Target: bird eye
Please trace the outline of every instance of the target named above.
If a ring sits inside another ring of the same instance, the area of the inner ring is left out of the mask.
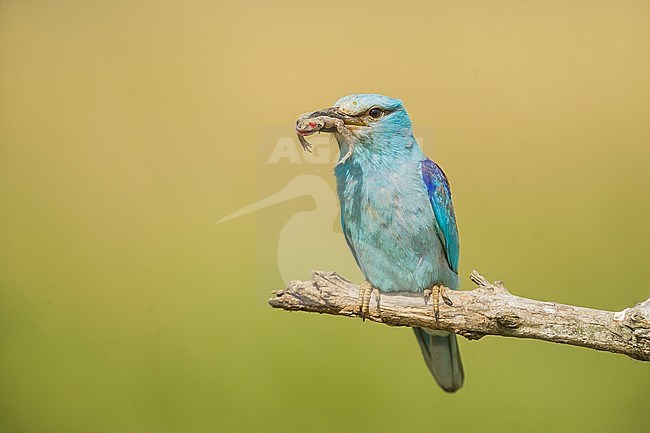
[[[384,115],[384,110],[379,107],[372,107],[368,112],[369,116],[375,119],[379,119],[380,118]]]

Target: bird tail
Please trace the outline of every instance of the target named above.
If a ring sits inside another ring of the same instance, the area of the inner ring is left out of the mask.
[[[459,351],[456,335],[452,333],[431,330],[424,328],[415,327],[413,329],[421,349],[426,365],[436,381],[446,392],[454,392],[462,387],[464,379],[464,374]]]

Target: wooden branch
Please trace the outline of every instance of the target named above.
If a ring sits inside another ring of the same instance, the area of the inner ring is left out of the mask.
[[[439,322],[434,321],[431,304],[426,305],[422,295],[406,293],[381,293],[380,309],[377,308],[377,292],[373,290],[369,313],[365,316],[368,320],[394,326],[416,326],[453,332],[469,339],[478,339],[486,335],[497,335],[509,337],[529,338],[584,347],[623,354],[642,361],[650,361],[650,299],[619,312],[605,311],[522,298],[512,295],[500,281],[490,283],[474,270],[470,277],[479,287],[470,291],[445,291],[454,305],[450,307],[441,301]],[[303,311],[345,316],[359,316],[359,286],[347,281],[334,272],[311,271],[311,281],[291,281],[285,290],[275,292],[269,303],[272,307],[293,311]]]

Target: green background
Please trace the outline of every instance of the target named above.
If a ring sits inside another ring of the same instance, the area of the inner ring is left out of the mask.
[[[650,3],[643,1],[465,1],[412,2],[358,1],[297,2],[13,1],[0,1],[0,432],[189,432],[193,431],[328,432],[352,431],[649,432],[650,366],[618,355],[542,342],[489,337],[477,342],[460,341],[467,376],[465,387],[454,396],[440,392],[427,372],[411,331],[341,318],[276,311],[264,304],[269,291],[283,286],[278,263],[302,279],[310,269],[275,251],[282,227],[294,213],[314,207],[309,198],[296,199],[215,226],[215,221],[256,201],[295,177],[290,163],[279,174],[261,164],[263,152],[281,136],[291,137],[298,114],[328,106],[347,93],[378,92],[403,99],[415,125],[435,131],[424,140],[425,151],[442,165],[451,180],[461,237],[461,272],[465,289],[472,286],[466,276],[474,267],[491,279],[503,279],[517,295],[617,311],[648,298],[650,121]],[[350,254],[324,250],[311,242],[314,269],[334,266],[315,257],[336,257],[337,271],[358,280]],[[329,184],[334,185],[328,166],[314,166]],[[310,165],[296,165],[294,173],[309,173]],[[327,232],[314,225],[312,236]]]

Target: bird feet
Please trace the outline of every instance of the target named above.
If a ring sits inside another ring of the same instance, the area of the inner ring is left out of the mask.
[[[433,313],[435,320],[438,321],[439,319],[439,301],[441,297],[446,305],[453,306],[451,299],[447,296],[446,291],[451,290],[442,285],[434,285],[431,289],[427,289],[424,291],[425,305],[429,299],[431,300]]]
[[[359,285],[359,313],[365,322],[365,318],[369,313],[369,305],[372,292],[376,290],[377,304],[377,311],[380,307],[380,294],[379,290],[372,286],[368,281],[365,281]]]

